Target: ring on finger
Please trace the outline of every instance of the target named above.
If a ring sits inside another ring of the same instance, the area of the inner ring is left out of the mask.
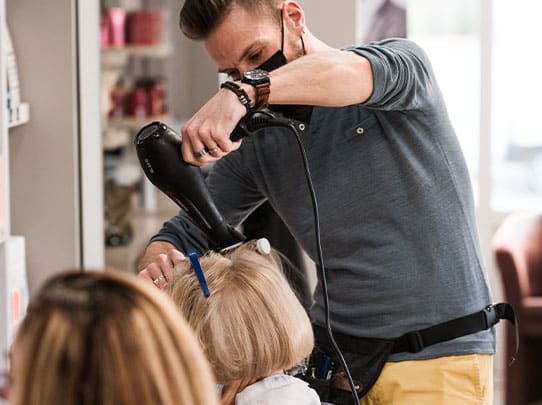
[[[197,152],[193,152],[193,156],[196,158],[200,158],[206,155],[208,151],[208,150],[205,146],[201,151]]]
[[[165,280],[165,278],[163,274],[160,275],[160,276],[154,279],[153,278],[153,283],[158,287],[159,287],[161,282]]]

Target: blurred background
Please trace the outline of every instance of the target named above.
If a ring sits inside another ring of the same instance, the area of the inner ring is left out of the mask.
[[[133,136],[145,123],[161,119],[177,130],[216,91],[220,78],[201,44],[184,39],[177,25],[182,0],[56,0],[50,3],[27,0],[0,0],[1,35],[0,48],[1,133],[0,144],[0,301],[2,332],[0,344],[5,347],[29,297],[46,277],[64,268],[96,269],[106,266],[133,272],[150,236],[178,209],[144,178],[134,152]],[[473,184],[481,242],[496,302],[507,295],[494,256],[492,241],[503,220],[514,213],[540,210],[542,199],[542,132],[538,122],[542,82],[540,76],[542,57],[537,44],[542,36],[542,1],[532,0],[338,0],[331,2],[299,0],[306,12],[307,25],[318,38],[338,48],[393,36],[405,36],[419,43],[428,52],[445,98],[452,121],[465,154]],[[498,325],[500,354],[496,363],[495,405],[505,404],[506,372],[503,325]]]

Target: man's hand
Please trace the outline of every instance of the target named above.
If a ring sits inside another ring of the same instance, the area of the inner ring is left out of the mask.
[[[230,136],[238,122],[247,112],[245,107],[233,92],[227,89],[221,89],[188,121],[182,129],[183,140],[182,145],[182,151],[183,157],[186,162],[194,165],[201,166],[217,160],[240,147],[241,141],[233,142],[230,140]],[[247,88],[247,92],[251,90]]]
[[[138,275],[138,278],[151,283],[161,289],[165,288],[173,278],[175,265],[182,261],[186,260],[186,257],[172,245],[166,242],[154,242],[149,245],[141,262],[139,267],[141,270]]]

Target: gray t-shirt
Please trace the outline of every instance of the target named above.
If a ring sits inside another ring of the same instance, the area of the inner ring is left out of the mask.
[[[323,252],[327,277],[332,327],[339,332],[362,337],[391,338],[478,311],[492,302],[480,253],[470,180],[462,153],[427,56],[414,42],[402,39],[391,39],[347,50],[359,53],[370,61],[374,78],[374,92],[364,104],[337,108],[314,107],[309,126],[301,135],[308,159],[318,202]],[[234,225],[241,223],[254,208],[267,199],[311,258],[316,260],[313,211],[299,149],[294,137],[288,130],[271,128],[245,139],[240,149],[217,162],[208,179],[209,186],[218,208],[228,222]],[[419,359],[454,354],[494,352],[494,332],[485,331],[428,347],[418,354],[397,353],[390,360]],[[167,240],[182,250],[189,246],[205,248],[197,231],[182,214],[168,222],[153,240]],[[324,325],[321,284],[318,283],[311,315],[316,324]]]

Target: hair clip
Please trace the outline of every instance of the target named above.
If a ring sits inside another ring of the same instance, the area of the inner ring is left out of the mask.
[[[197,252],[193,249],[188,249],[188,256],[200,284],[202,290],[205,297],[210,297],[210,292],[204,275],[200,264]]]
[[[271,246],[269,241],[265,238],[261,238],[256,241],[256,248],[259,253],[263,255],[267,255],[271,253]]]

